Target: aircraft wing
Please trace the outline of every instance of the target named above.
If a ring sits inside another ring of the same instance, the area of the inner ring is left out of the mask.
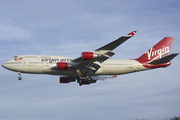
[[[83,52],[81,57],[78,58],[73,60],[73,62],[80,63],[86,63],[93,62],[97,61],[101,63],[103,62],[115,54],[116,53],[110,52],[127,40],[133,36],[134,36],[137,31],[132,31],[132,32],[128,34],[117,39],[110,43],[105,45],[105,46],[99,48],[94,51],[90,52]],[[89,57],[93,58],[94,56],[98,56],[97,59],[88,59],[84,60],[83,57],[83,53],[85,53],[84,55],[88,56],[89,53]],[[91,54],[92,52],[93,54],[93,55]]]
[[[124,42],[130,38],[135,35],[136,31],[132,31],[132,32],[128,34],[117,39],[110,43],[105,45],[105,46],[99,48],[94,51],[88,52],[82,52],[82,56],[76,59],[72,60],[70,64],[73,64],[71,65],[76,67],[75,68],[80,70],[83,75],[83,76],[87,76],[87,75],[89,76],[95,73],[100,67],[97,62],[101,63],[113,56],[116,53],[110,52],[113,50]]]
[[[137,31],[132,31],[132,32],[126,35],[121,37],[114,41],[102,47],[95,50],[95,51],[99,51],[104,53],[109,52],[113,50],[127,40],[133,36],[134,36]]]

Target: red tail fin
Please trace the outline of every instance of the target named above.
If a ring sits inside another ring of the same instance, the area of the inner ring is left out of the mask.
[[[140,57],[135,60],[137,60],[142,63],[143,62],[147,62],[156,60],[163,57],[167,56],[171,47],[172,43],[174,39],[173,37],[166,37],[163,39],[158,43],[154,46],[141,56]]]

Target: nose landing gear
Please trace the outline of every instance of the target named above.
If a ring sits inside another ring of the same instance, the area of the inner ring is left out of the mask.
[[[19,77],[18,76],[18,80],[21,80],[23,78]]]
[[[18,79],[19,80],[23,79],[21,77],[21,73],[19,72],[17,72],[19,76]]]

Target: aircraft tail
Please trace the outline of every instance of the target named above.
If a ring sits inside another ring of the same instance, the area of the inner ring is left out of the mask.
[[[173,41],[174,39],[174,37],[166,37],[163,39],[154,46],[151,48],[141,56],[138,58],[134,60],[136,60],[144,66],[144,67],[149,68],[153,68],[166,67],[170,65],[171,64],[170,61],[171,60],[180,53],[174,53],[170,55],[168,55],[169,52]]]
[[[148,51],[138,58],[135,60],[146,62],[150,62],[164,57],[167,56],[170,50],[172,43],[174,39],[173,37],[166,37],[163,39],[154,46],[148,50]]]

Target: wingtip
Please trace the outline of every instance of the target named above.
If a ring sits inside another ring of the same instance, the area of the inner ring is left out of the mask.
[[[174,53],[172,54],[178,55],[180,53]]]
[[[113,75],[115,76],[112,76],[112,78],[117,78],[117,75]]]
[[[137,31],[136,29],[135,31],[133,31],[130,33],[125,36],[131,36],[131,37],[135,35]]]

